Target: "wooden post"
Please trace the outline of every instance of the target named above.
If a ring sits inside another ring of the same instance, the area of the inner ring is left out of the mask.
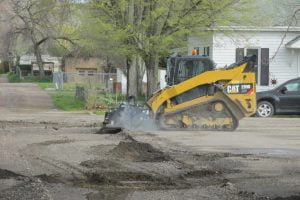
[[[76,86],[76,90],[75,99],[84,101],[85,99],[85,88],[82,86]]]

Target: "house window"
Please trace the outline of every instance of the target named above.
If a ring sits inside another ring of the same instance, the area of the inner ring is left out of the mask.
[[[94,76],[96,72],[95,70],[88,70],[88,74],[87,72],[88,76]]]
[[[79,70],[78,73],[80,76],[85,76],[85,70]]]
[[[257,85],[264,86],[269,86],[269,48],[237,48],[236,51],[236,61],[239,61],[243,59],[245,55],[247,56],[251,56],[256,55],[257,58],[255,63],[255,67],[256,79]]]
[[[208,56],[209,58],[210,54],[210,47],[194,47],[192,51],[192,55],[197,55]]]
[[[97,69],[93,69],[89,68],[85,69],[82,68],[78,69],[77,68],[78,75],[81,76],[95,76],[97,72]]]

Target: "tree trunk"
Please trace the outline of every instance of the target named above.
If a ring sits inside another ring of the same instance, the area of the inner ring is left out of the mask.
[[[137,77],[138,75],[137,79],[138,95],[141,96],[145,94],[143,81],[144,75],[146,71],[145,67],[145,63],[141,57],[138,57],[137,60]]]
[[[45,74],[43,64],[42,57],[39,46],[35,43],[34,46],[34,53],[36,58],[37,64],[39,68],[39,74],[41,77],[45,76]],[[32,38],[33,42],[35,42],[34,38],[33,40]]]
[[[156,55],[150,55],[147,64],[146,62],[147,76],[147,96],[148,98],[153,95],[152,94],[158,90],[158,56]]]
[[[138,97],[138,93],[137,78],[137,58],[135,57],[127,61],[127,96],[133,96]]]

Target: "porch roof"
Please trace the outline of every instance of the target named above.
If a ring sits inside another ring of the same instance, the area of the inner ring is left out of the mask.
[[[285,45],[287,47],[285,48],[294,49],[300,49],[300,35],[298,36],[289,42]]]

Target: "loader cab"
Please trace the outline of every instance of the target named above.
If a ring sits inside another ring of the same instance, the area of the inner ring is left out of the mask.
[[[169,86],[175,85],[180,83],[195,76],[214,69],[215,65],[213,61],[207,57],[199,56],[187,56],[183,57],[170,57],[167,62],[167,70],[166,81]]]

